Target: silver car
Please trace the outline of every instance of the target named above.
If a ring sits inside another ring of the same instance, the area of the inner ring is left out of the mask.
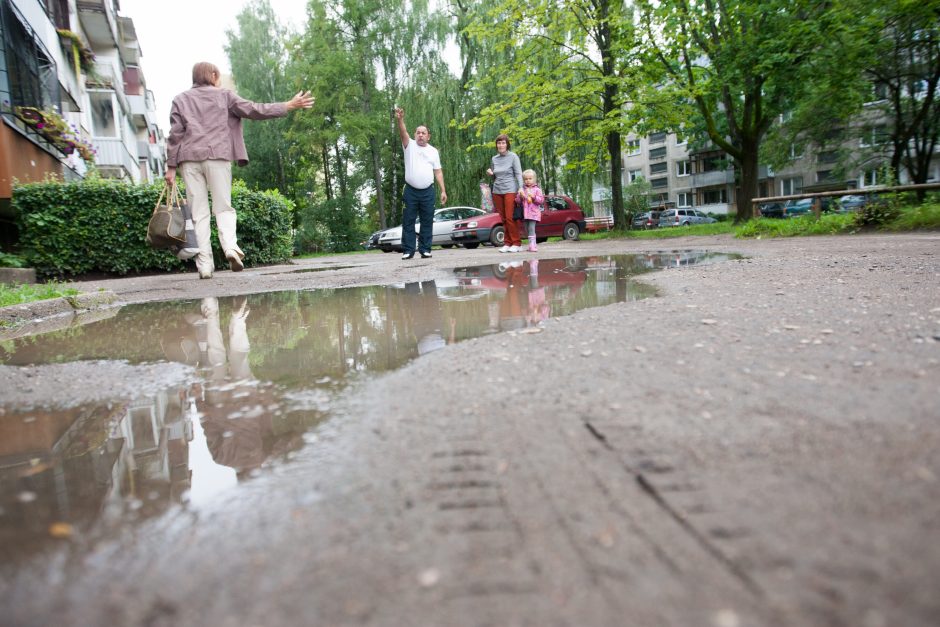
[[[668,209],[660,213],[658,227],[677,226],[683,226],[695,224],[703,224],[716,222],[716,220],[695,209]]]
[[[432,245],[439,245],[449,248],[454,246],[451,236],[455,222],[477,216],[486,215],[486,211],[478,208],[462,206],[439,208],[434,212]],[[383,231],[379,235],[377,245],[383,252],[402,252],[402,226],[400,225]],[[416,234],[420,234],[420,222],[416,222],[415,228]]]

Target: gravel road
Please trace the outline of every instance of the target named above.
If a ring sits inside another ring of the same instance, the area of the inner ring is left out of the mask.
[[[349,390],[334,418],[315,431],[292,462],[268,470],[199,513],[182,508],[92,545],[77,540],[15,569],[0,566],[0,616],[13,625],[658,625],[730,627],[756,625],[935,626],[940,621],[940,233],[740,241],[726,238],[548,243],[537,255],[543,258],[685,249],[743,253],[743,260],[670,269],[640,278],[659,289],[660,297],[588,310],[549,321],[542,333],[501,333],[451,345]],[[445,276],[454,266],[498,262],[504,256],[490,250],[436,252],[432,260],[404,262],[393,254],[339,256],[199,280],[192,274],[88,282],[84,289],[110,288],[124,302],[409,281]]]

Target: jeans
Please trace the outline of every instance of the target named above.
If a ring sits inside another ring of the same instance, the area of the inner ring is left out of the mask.
[[[434,184],[425,189],[418,189],[406,184],[403,196],[404,204],[402,231],[402,249],[405,254],[412,254],[416,251],[415,244],[416,239],[415,226],[416,218],[420,221],[421,227],[417,251],[430,253],[431,249],[433,236],[433,220],[436,196]]]

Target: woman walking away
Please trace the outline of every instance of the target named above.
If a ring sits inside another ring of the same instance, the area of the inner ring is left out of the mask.
[[[521,243],[518,226],[513,217],[513,211],[516,193],[522,186],[522,171],[520,161],[517,155],[510,151],[510,142],[507,134],[501,134],[496,137],[495,144],[498,153],[492,157],[492,165],[487,171],[488,175],[495,178],[492,187],[493,200],[496,210],[501,216],[504,228],[504,246],[498,250],[501,252],[519,252]]]
[[[302,90],[285,103],[258,104],[248,101],[221,87],[221,76],[217,66],[201,61],[192,68],[193,87],[174,98],[170,116],[170,131],[167,141],[167,164],[166,181],[173,185],[178,168],[186,186],[199,249],[195,262],[201,279],[211,278],[214,266],[211,248],[209,192],[212,196],[212,212],[215,216],[220,245],[232,271],[242,271],[244,254],[237,244],[235,211],[231,205],[232,161],[243,167],[249,162],[242,132],[242,118],[261,120],[286,116],[290,110],[313,107],[314,98]]]
[[[544,194],[537,184],[535,171],[528,169],[523,172],[524,186],[515,199],[523,208],[523,217],[528,235],[528,252],[537,252],[536,224],[540,221],[544,203]]]

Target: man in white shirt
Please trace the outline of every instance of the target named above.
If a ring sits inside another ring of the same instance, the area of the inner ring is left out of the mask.
[[[416,126],[414,141],[411,139],[405,126],[403,109],[395,108],[395,114],[404,153],[405,173],[404,207],[402,229],[402,259],[413,259],[416,249],[416,241],[415,227],[416,219],[420,219],[421,226],[417,249],[422,258],[430,258],[433,232],[433,220],[435,205],[435,194],[433,185],[436,180],[440,192],[441,204],[446,204],[447,199],[438,150],[429,144],[430,132],[426,126]]]

